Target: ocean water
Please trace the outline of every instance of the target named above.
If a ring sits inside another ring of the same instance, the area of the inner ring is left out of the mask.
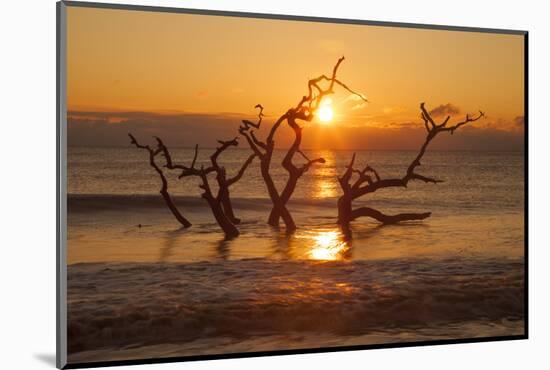
[[[236,215],[242,219],[240,237],[226,241],[200,195],[196,179],[177,180],[177,172],[170,175],[169,189],[183,215],[194,224],[184,231],[168,211],[158,193],[161,184],[144,151],[130,148],[69,148],[68,163],[69,361],[92,361],[286,349],[523,334],[524,287],[524,159],[522,153],[470,152],[429,152],[417,172],[446,181],[437,185],[411,182],[407,188],[385,189],[356,201],[355,206],[366,205],[387,213],[432,211],[432,216],[424,221],[384,227],[367,218],[354,221],[352,240],[345,239],[336,225],[336,200],[340,194],[337,179],[353,154],[346,151],[307,151],[310,157],[324,156],[326,164],[313,167],[300,181],[289,206],[299,228],[292,236],[265,223],[271,206],[256,162],[251,165],[242,180],[231,189]],[[416,152],[356,151],[359,164],[369,163],[384,177],[402,176]],[[229,174],[235,173],[249,153],[238,148],[224,153],[221,161]],[[276,152],[272,172],[279,186],[283,186],[286,173],[279,165],[283,152]],[[193,155],[192,149],[172,149],[174,161],[189,164]],[[206,164],[212,149],[202,149],[197,162]]]
[[[473,209],[477,212],[491,211],[496,208],[515,209],[523,207],[523,152],[447,152],[435,151],[427,153],[418,172],[436,177],[446,182],[436,186],[413,183],[405,193],[402,189],[389,189],[375,195],[377,200],[388,201],[395,205],[404,204],[437,206],[444,209],[453,204],[456,212]],[[133,148],[80,148],[70,147],[68,157],[68,194],[120,195],[158,195],[160,181],[148,164],[147,152]],[[367,163],[379,171],[381,177],[402,177],[406,168],[417,153],[412,151],[305,151],[310,158],[324,157],[326,164],[316,165],[302,178],[293,199],[332,199],[338,197],[340,193],[336,177],[342,174],[353,153],[357,153],[357,167]],[[231,189],[235,198],[268,199],[260,172],[257,159],[250,167],[243,179]],[[222,154],[221,161],[229,174],[235,174],[250,153],[247,149],[233,149]],[[193,178],[177,181],[176,172],[171,175],[174,182],[170,184],[171,194],[196,197],[199,193]],[[273,177],[281,187],[284,183],[287,172],[279,165],[285,152],[275,151],[272,169]],[[171,149],[175,163],[190,164],[194,153],[193,149]],[[197,166],[203,164],[207,167],[212,149],[200,149]],[[295,156],[298,162],[302,158]]]

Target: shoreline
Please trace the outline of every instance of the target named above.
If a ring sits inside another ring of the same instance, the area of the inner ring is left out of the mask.
[[[454,338],[471,336],[475,332],[487,335],[512,335],[523,328],[523,275],[524,263],[522,259],[454,258],[437,260],[425,258],[404,258],[378,261],[284,261],[257,259],[179,263],[87,263],[68,266],[68,284],[69,352],[98,351],[104,354],[132,347],[145,347],[173,343],[189,349],[190,353],[200,353],[223,343],[217,342],[219,338],[232,338],[240,347],[263,338],[267,344],[287,348],[288,343],[274,340],[273,336],[283,337],[297,333],[313,339],[306,341],[308,347],[325,346],[331,339],[340,344],[342,338],[362,340],[374,333],[385,333],[385,339],[403,337],[410,342],[417,335],[432,339],[448,335]],[[449,327],[455,330],[449,335]]]

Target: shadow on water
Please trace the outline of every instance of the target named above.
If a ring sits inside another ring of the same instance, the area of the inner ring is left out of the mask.
[[[273,237],[274,242],[272,246],[272,256],[278,257],[285,260],[293,259],[293,255],[292,251],[295,240],[295,233],[289,234],[280,228],[270,226]]]
[[[224,238],[220,240],[219,240],[217,244],[216,245],[216,252],[217,258],[224,260],[228,260],[230,256],[230,246],[231,242],[235,239],[231,238]]]
[[[227,260],[230,258],[231,246],[232,242],[233,242],[239,239],[239,236],[233,237],[229,237],[225,236],[225,237],[221,239],[216,243],[215,247],[215,251],[216,257],[223,260]]]
[[[177,241],[185,234],[188,229],[182,227],[175,230],[168,231],[164,233],[164,243],[160,251],[160,255],[159,260],[161,262],[165,262],[173,255],[174,249],[177,245]]]

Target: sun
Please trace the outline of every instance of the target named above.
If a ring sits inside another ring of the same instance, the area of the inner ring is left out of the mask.
[[[333,118],[334,113],[331,105],[332,101],[331,99],[325,99],[321,104],[320,108],[319,108],[317,113],[318,113],[319,120],[323,123],[329,123]]]

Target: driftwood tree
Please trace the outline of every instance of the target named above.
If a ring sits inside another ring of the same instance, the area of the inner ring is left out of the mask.
[[[168,149],[164,144],[161,139],[157,138],[159,148],[165,158],[167,168],[173,170],[180,170],[181,172],[178,178],[182,178],[192,176],[198,177],[201,181],[199,187],[203,190],[202,197],[209,205],[215,219],[224,232],[227,238],[232,238],[238,236],[239,232],[236,226],[241,221],[234,214],[230,198],[229,187],[239,181],[254,158],[256,154],[251,154],[243,164],[236,175],[228,179],[225,168],[219,165],[218,160],[220,154],[230,147],[238,145],[237,138],[227,141],[219,141],[220,145],[210,157],[211,164],[207,167],[203,166],[197,169],[196,164],[198,153],[198,145],[195,146],[194,156],[190,166],[175,164]],[[208,177],[209,174],[214,174],[217,182],[217,193],[212,189]]]
[[[361,170],[354,168],[356,155],[354,154],[344,174],[338,179],[344,194],[338,199],[338,222],[344,230],[349,231],[350,222],[360,217],[370,217],[384,224],[394,224],[402,221],[417,220],[422,220],[430,216],[432,212],[418,213],[403,213],[392,215],[388,215],[369,207],[352,208],[353,200],[385,188],[394,187],[406,187],[410,181],[415,180],[436,184],[443,181],[432,177],[422,175],[416,172],[417,168],[421,165],[421,161],[431,141],[440,133],[448,132],[452,134],[459,128],[468,123],[476,121],[485,116],[481,110],[474,118],[468,115],[460,122],[447,126],[452,116],[447,116],[440,124],[436,123],[427,110],[424,103],[420,104],[421,115],[427,134],[424,142],[417,155],[409,165],[404,176],[400,178],[393,178],[383,179],[373,167],[367,165]]]
[[[216,174],[216,179],[219,191],[218,194],[219,200],[226,216],[235,225],[240,224],[241,219],[235,217],[230,196],[230,187],[241,179],[248,166],[252,163],[256,155],[254,153],[250,155],[243,164],[236,175],[234,177],[228,178],[224,167],[219,165],[218,160],[221,153],[231,146],[238,146],[238,141],[236,137],[232,140],[226,141],[217,141],[220,145],[211,156],[210,158],[212,166]]]
[[[160,192],[166,204],[174,216],[177,220],[184,228],[188,228],[192,225],[179,211],[175,205],[168,191],[168,182],[165,175],[163,171],[156,162],[156,157],[163,152],[163,146],[161,146],[162,143],[157,139],[157,147],[154,149],[147,145],[140,145],[133,135],[129,133],[129,136],[131,140],[131,144],[136,146],[137,148],[142,149],[147,151],[149,155],[149,163],[152,168],[157,172],[161,180],[161,187]]]
[[[333,68],[331,76],[322,75],[308,81],[308,94],[301,99],[297,105],[289,109],[275,121],[264,141],[260,140],[255,134],[254,129],[259,129],[263,116],[263,106],[259,104],[255,106],[260,110],[258,116],[258,122],[254,123],[243,119],[243,125],[239,128],[239,132],[247,141],[254,154],[259,158],[261,173],[273,206],[267,223],[273,226],[278,226],[281,218],[283,220],[287,232],[292,232],[296,230],[296,224],[287,208],[287,204],[295,189],[298,181],[310,168],[313,164],[326,162],[323,158],[310,159],[300,148],[302,140],[302,129],[298,121],[308,122],[312,121],[323,99],[327,96],[333,94],[335,85],[342,88],[366,101],[362,95],[355,92],[337,78],[337,72],[340,65],[344,60],[342,56]],[[270,169],[275,147],[275,135],[278,129],[285,121],[294,133],[293,143],[287,151],[282,161],[282,165],[288,173],[287,181],[282,191],[278,190],[273,180]],[[306,161],[301,164],[294,164],[294,158],[297,153]]]

